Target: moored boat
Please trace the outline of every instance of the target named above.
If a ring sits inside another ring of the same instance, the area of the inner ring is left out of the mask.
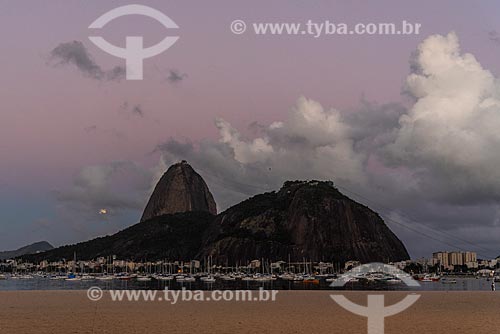
[[[77,277],[73,276],[75,277],[69,277],[64,280],[66,281],[73,282],[77,282],[82,281],[82,278],[81,277]]]
[[[445,278],[441,280],[441,283],[444,284],[456,284],[457,282],[457,280],[455,279],[449,278]]]
[[[215,277],[211,276],[205,276],[207,277],[202,277],[199,279],[205,283],[214,283],[216,281]]]

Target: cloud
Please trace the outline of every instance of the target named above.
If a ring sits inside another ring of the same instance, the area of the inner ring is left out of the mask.
[[[177,83],[184,80],[186,77],[187,79],[187,74],[183,73],[180,73],[178,70],[172,69],[168,71],[168,73],[167,80],[171,83]]]
[[[498,44],[500,44],[500,35],[497,31],[493,30],[488,32],[488,38],[492,41]]]
[[[109,81],[119,81],[125,77],[126,75],[126,68],[123,66],[116,66],[109,70],[104,72],[105,74],[106,79]]]
[[[400,119],[396,137],[393,143],[387,145],[386,152],[387,161],[396,166],[402,166],[413,171],[418,179],[422,191],[430,196],[439,200],[463,205],[490,202],[497,202],[500,198],[500,156],[497,152],[500,142],[500,85],[498,79],[482,67],[473,55],[466,53],[461,53],[457,36],[452,32],[446,36],[435,35],[428,38],[418,47],[417,60],[418,70],[407,76],[406,89],[416,102]]]
[[[131,106],[126,100],[120,107],[120,111],[125,112],[127,116],[131,114],[134,115],[138,116],[142,118],[145,116],[144,110],[142,106],[140,104],[136,104]]]
[[[97,125],[90,125],[92,126],[88,126],[84,128],[84,131],[87,133],[92,133],[96,131],[97,131]]]
[[[61,43],[50,52],[50,62],[53,66],[70,65],[74,66],[83,74],[87,77],[97,80],[118,81],[125,77],[125,68],[122,66],[117,66],[108,71],[103,70],[93,59],[81,41],[73,41],[71,42]]]
[[[275,190],[286,180],[315,178],[324,180],[337,179],[346,183],[357,182],[365,182],[364,166],[368,156],[355,150],[353,137],[355,134],[352,129],[344,120],[342,115],[336,109],[325,109],[317,102],[301,97],[290,111],[288,118],[283,121],[260,127],[261,135],[253,139],[244,138],[229,122],[219,118],[214,121],[221,137],[218,142],[204,141],[195,144],[188,142],[179,142],[173,139],[159,146],[167,165],[185,158],[210,181],[219,191],[215,192],[220,207],[225,208],[239,199],[264,191]]]
[[[144,117],[144,112],[141,106],[139,105],[135,105],[132,109],[132,113],[133,113],[140,116],[140,117]]]
[[[94,217],[98,215],[101,209],[105,209],[112,213],[116,213],[123,210],[140,210],[144,207],[152,176],[150,172],[131,162],[124,162],[120,161],[104,165],[97,165],[84,167],[74,179],[72,187],[56,191],[55,194],[58,201],[65,206],[68,210],[82,212]]]

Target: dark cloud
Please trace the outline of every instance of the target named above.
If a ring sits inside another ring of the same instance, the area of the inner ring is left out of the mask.
[[[106,72],[105,71],[107,80],[112,81],[119,81],[125,77],[126,75],[126,70],[124,66],[115,66],[114,68]]]
[[[498,44],[500,44],[500,35],[497,31],[493,30],[488,32],[488,38],[492,41]]]
[[[97,131],[97,126],[95,125],[90,125],[92,126],[88,126],[84,128],[84,131],[87,133],[92,133],[96,131]]]
[[[187,74],[186,74],[174,69],[170,69],[168,74],[167,79],[170,83],[177,83],[184,80],[186,77],[187,79]]]
[[[122,105],[120,107],[120,111],[124,113],[126,115],[133,115],[141,117],[141,118],[145,116],[144,110],[142,106],[139,104],[131,105],[126,101],[122,103]]]
[[[141,117],[144,117],[144,112],[141,106],[139,105],[135,105],[132,109],[132,113],[137,115]]]
[[[94,216],[98,214],[100,209],[105,209],[111,212],[117,212],[121,210],[139,210],[143,208],[151,184],[152,173],[141,168],[132,162],[124,161],[120,161],[104,165],[89,166],[82,169],[78,175],[74,178],[72,187],[55,191],[56,199],[68,209],[76,210]]]
[[[125,75],[125,68],[122,66],[117,66],[108,71],[103,70],[94,60],[81,41],[73,41],[71,42],[61,43],[51,51],[49,63],[54,66],[71,65],[75,66],[79,71],[87,77],[97,80],[120,81]]]

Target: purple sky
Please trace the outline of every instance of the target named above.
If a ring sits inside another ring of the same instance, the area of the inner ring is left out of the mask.
[[[79,241],[104,233],[110,233],[134,223],[140,215],[140,210],[125,210],[110,218],[95,217],[81,222],[68,212],[61,212],[63,206],[54,194],[73,185],[81,170],[89,166],[104,165],[119,161],[131,161],[146,169],[155,168],[161,155],[154,149],[171,138],[196,142],[203,139],[216,140],[220,137],[213,121],[219,116],[250,137],[249,125],[255,122],[266,124],[284,119],[300,95],[315,100],[327,108],[331,107],[354,113],[363,99],[383,104],[392,102],[409,103],[401,93],[403,84],[410,70],[409,59],[419,43],[430,35],[457,32],[463,52],[473,53],[481,64],[496,76],[500,73],[500,46],[489,38],[488,32],[500,31],[499,2],[437,1],[313,1],[139,1],[165,13],[179,25],[178,31],[166,33],[180,36],[179,41],[167,51],[144,62],[144,81],[105,81],[86,77],[73,65],[52,66],[51,51],[62,43],[81,41],[95,62],[105,70],[124,65],[124,60],[106,54],[89,41],[88,25],[99,16],[112,8],[131,3],[124,1],[4,1],[0,3],[0,38],[2,42],[0,88],[0,250],[15,248],[31,242],[46,240],[57,245]],[[308,19],[351,23],[364,22],[399,22],[403,20],[422,23],[420,36],[323,36],[316,39],[309,36],[256,36],[249,33],[234,36],[228,26],[236,18],[250,22],[303,22]],[[150,18],[132,16],[115,20],[102,29],[102,35],[112,43],[123,46],[126,35],[143,35],[147,45],[155,44],[165,36],[165,28]],[[406,240],[412,254],[427,255],[430,251]],[[185,76],[177,83],[168,82],[170,70]],[[133,111],[137,105],[143,115]]]

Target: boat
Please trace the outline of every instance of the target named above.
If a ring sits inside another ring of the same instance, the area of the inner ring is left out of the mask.
[[[130,280],[134,277],[133,276],[128,274],[129,273],[120,273],[115,275],[115,278],[121,280]]]
[[[433,282],[433,281],[430,275],[428,274],[424,275],[423,277],[419,278],[419,281],[424,282]]]
[[[146,282],[148,282],[152,280],[152,278],[148,276],[138,276],[137,279],[137,281]]]
[[[6,280],[6,276],[2,274],[0,274],[0,280]]]
[[[436,282],[440,280],[441,278],[441,276],[437,274],[435,274],[430,277],[433,282]]]
[[[82,278],[77,276],[73,274],[69,274],[67,278],[66,277],[65,281],[74,282],[81,281],[82,279]]]
[[[306,282],[314,281],[317,280],[314,276],[306,275],[303,276],[303,281]]]
[[[48,279],[51,280],[64,280],[68,277],[67,276],[61,275],[54,275],[56,276],[52,276]]]
[[[92,276],[88,275],[84,275],[80,278],[83,280],[88,280],[86,281],[90,280],[94,280],[95,278]]]
[[[255,281],[259,281],[264,282],[277,280],[275,279],[277,278],[271,275],[254,275],[253,278]]]
[[[16,279],[21,279],[25,280],[34,279],[34,276],[27,274],[23,274],[25,275],[19,275],[15,276],[18,278]]]
[[[177,276],[176,277],[176,281],[179,282],[195,282],[196,280],[196,278],[191,276],[187,276],[179,275]]]
[[[207,277],[202,277],[199,279],[205,283],[212,283],[216,282],[216,281],[215,277],[211,276],[205,276]]]
[[[286,273],[281,275],[280,274],[279,278],[286,281],[290,281],[293,280],[294,277],[293,274]]]
[[[456,279],[446,278],[444,279],[442,279],[441,282],[443,284],[456,284],[457,282],[457,280]]]
[[[114,277],[109,275],[105,275],[103,276],[98,276],[94,278],[97,280],[104,281],[113,280],[114,278]]]
[[[267,281],[272,281],[276,280],[276,278],[269,275],[265,275],[267,276],[263,276],[256,280],[262,281],[269,282]]]

